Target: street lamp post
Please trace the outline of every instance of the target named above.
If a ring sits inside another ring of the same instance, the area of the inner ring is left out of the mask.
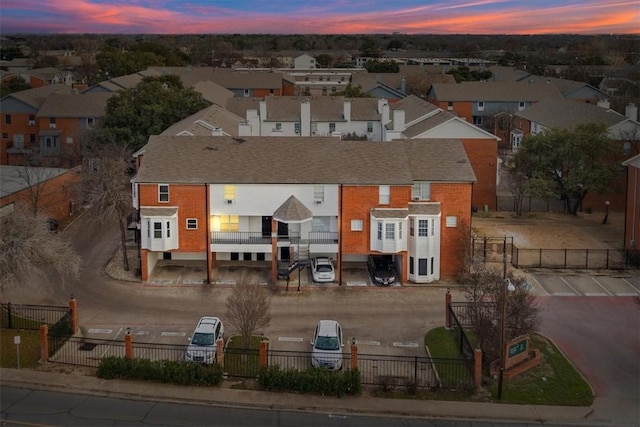
[[[497,397],[499,400],[502,399],[504,373],[506,361],[505,349],[506,335],[506,324],[507,290],[512,291],[516,289],[510,279],[506,278],[502,286],[500,325],[500,342],[499,346],[500,358],[500,367],[499,369]]]
[[[606,200],[608,201],[605,201],[605,215],[602,224],[607,224],[609,211],[610,201]]]

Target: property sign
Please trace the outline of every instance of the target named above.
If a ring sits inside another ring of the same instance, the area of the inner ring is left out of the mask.
[[[527,343],[527,339],[525,338],[515,343],[510,345],[508,349],[508,357],[510,358],[522,353],[526,352]]]

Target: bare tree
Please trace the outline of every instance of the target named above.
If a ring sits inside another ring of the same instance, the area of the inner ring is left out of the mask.
[[[263,288],[256,284],[241,283],[235,286],[231,295],[227,298],[226,305],[226,321],[243,337],[245,348],[249,348],[251,336],[259,330],[269,326],[271,318],[269,311],[270,305],[270,298],[267,293]]]
[[[513,198],[514,208],[518,217],[522,215],[524,197],[527,193],[527,185],[528,181],[526,161],[527,159],[523,157],[518,157],[517,162],[511,163],[504,162],[503,166],[507,172],[507,184]]]
[[[72,199],[72,195],[75,191],[75,186],[73,178],[63,185],[54,185],[51,180],[63,173],[75,173],[57,168],[26,166],[18,167],[7,179],[23,189],[19,196],[20,200],[32,215],[37,215],[43,212],[46,212],[48,208],[57,203],[63,198]]]
[[[80,258],[73,248],[64,238],[62,233],[51,232],[45,216],[34,213],[21,204],[14,211],[0,218],[0,273],[0,287],[10,283],[21,283],[47,275],[52,269],[65,279],[78,277],[80,266]]]
[[[539,323],[539,307],[524,278],[509,272],[505,276],[504,272],[494,267],[489,267],[481,261],[476,260],[471,262],[460,278],[460,283],[464,286],[467,300],[470,304],[468,314],[473,325],[473,331],[477,345],[487,357],[487,361],[495,360],[499,355],[499,325],[503,295],[506,295],[506,341],[526,333],[533,333],[537,330]],[[514,287],[512,291],[504,292],[504,288],[510,281]]]
[[[88,212],[93,223],[99,225],[109,222],[117,221],[120,232],[123,257],[123,267],[125,271],[129,271],[129,266],[126,241],[126,218],[132,210],[132,202],[129,190],[128,168],[131,155],[126,148],[114,143],[108,143],[101,145],[95,144],[89,148],[85,160],[89,167],[84,167],[83,174],[83,186],[85,202],[89,207]]]

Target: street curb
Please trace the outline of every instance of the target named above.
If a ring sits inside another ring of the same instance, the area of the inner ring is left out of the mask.
[[[29,388],[57,392],[85,394],[118,398],[202,405],[213,405],[237,408],[257,408],[296,412],[302,411],[348,415],[375,416],[381,415],[408,418],[516,422],[527,422],[535,424],[556,423],[581,425],[593,411],[593,407],[562,407],[492,403],[394,399],[373,397],[349,396],[340,398],[288,393],[278,393],[261,391],[185,386],[137,381],[115,380],[104,380],[89,376],[74,376],[68,374],[1,368],[2,386]]]

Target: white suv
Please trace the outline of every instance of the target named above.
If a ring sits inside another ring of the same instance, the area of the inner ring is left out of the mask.
[[[216,360],[217,339],[223,338],[224,330],[224,326],[218,317],[202,317],[199,321],[191,337],[190,337],[188,346],[185,352],[185,360],[190,361],[199,362],[205,364],[214,364]]]
[[[323,367],[332,370],[338,370],[342,368],[342,363],[343,357],[342,352],[343,342],[342,329],[339,323],[334,320],[320,320],[316,327],[313,340],[311,340],[312,350],[312,366],[317,367]]]

